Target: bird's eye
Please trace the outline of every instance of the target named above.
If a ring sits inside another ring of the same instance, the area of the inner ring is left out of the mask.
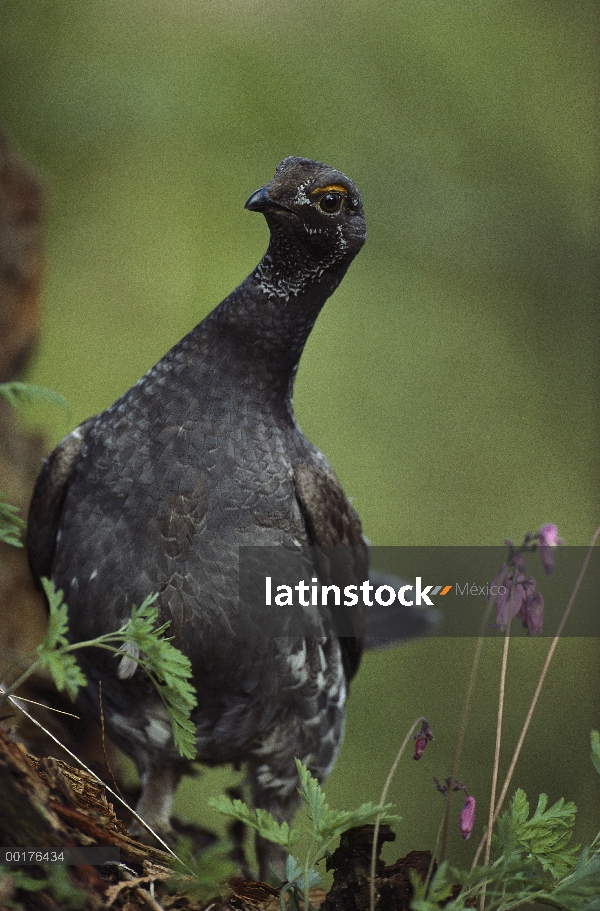
[[[319,207],[327,214],[333,214],[339,210],[343,201],[343,197],[340,193],[334,192],[330,192],[322,196],[318,203]]]

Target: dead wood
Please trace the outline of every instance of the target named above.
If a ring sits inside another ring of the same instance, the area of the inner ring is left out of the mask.
[[[41,179],[12,146],[6,134],[0,128],[0,383],[24,379],[26,369],[35,353],[41,324],[43,278],[44,274],[43,223],[46,196]],[[5,671],[17,656],[31,652],[41,640],[47,626],[47,612],[44,600],[33,584],[24,549],[0,543],[0,680],[4,679]],[[49,448],[42,434],[25,429],[16,412],[0,397],[0,492],[8,503],[18,507],[20,516],[26,518],[34,482]],[[104,772],[99,728],[91,718],[57,693],[48,674],[40,671],[20,690],[19,695],[80,715],[81,720],[71,719],[43,709],[36,709],[36,717],[85,762],[96,771]],[[15,734],[36,754],[64,756],[59,747],[16,712],[7,722]],[[109,761],[118,767],[114,749],[109,750]]]

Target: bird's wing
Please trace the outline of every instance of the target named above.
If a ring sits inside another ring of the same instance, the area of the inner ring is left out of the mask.
[[[27,549],[29,562],[35,583],[39,586],[40,577],[50,576],[56,546],[58,529],[62,511],[72,472],[80,457],[84,442],[91,425],[95,419],[90,419],[67,435],[46,460],[36,481],[29,510],[27,532]]]
[[[308,530],[310,544],[315,546],[315,557],[319,576],[323,584],[334,584],[342,588],[349,584],[359,584],[368,577],[368,549],[361,530],[360,521],[332,470],[305,460],[296,469],[294,476],[296,496]],[[354,636],[340,636],[345,673],[348,681],[352,678],[358,669],[363,648],[364,621],[362,608],[358,605],[346,613],[345,620],[350,623]]]

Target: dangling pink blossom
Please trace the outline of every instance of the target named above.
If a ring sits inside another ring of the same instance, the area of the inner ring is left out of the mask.
[[[415,751],[413,759],[417,761],[421,758],[428,742],[434,739],[433,733],[426,719],[424,719],[421,728],[414,737],[415,741]]]
[[[521,571],[517,571],[515,583],[515,573],[509,573],[504,580],[503,585],[499,586],[503,589],[498,595],[496,601],[496,620],[494,628],[504,630],[512,619],[519,613],[526,598],[526,589],[524,584],[526,579],[525,574]]]
[[[521,584],[525,592],[525,597],[522,602],[519,611],[519,615],[521,618],[523,627],[527,628],[527,615],[530,603],[537,590],[537,583],[534,577],[531,577]]]
[[[509,554],[489,588],[499,593],[495,595],[487,594],[488,603],[495,596],[496,615],[494,628],[505,630],[515,616],[519,613],[523,625],[531,636],[541,635],[544,617],[544,599],[542,594],[537,591],[537,583],[534,577],[527,578],[524,554],[533,552],[539,547],[542,564],[547,575],[554,571],[554,549],[563,544],[556,525],[549,523],[542,526],[535,535],[528,533],[521,544],[517,549],[509,539],[504,542],[509,548]]]
[[[550,523],[541,526],[538,535],[540,550],[540,555],[543,567],[547,575],[551,575],[554,570],[554,548],[563,544],[563,540],[558,536],[558,529],[556,525]]]
[[[428,741],[426,737],[421,736],[416,739],[415,746],[414,760],[420,760],[427,745]]]
[[[544,600],[541,592],[535,592],[532,596],[527,599],[526,617],[524,623],[528,630],[528,635],[532,636],[541,635],[542,631],[544,616]]]
[[[460,828],[463,839],[467,840],[470,836],[474,825],[475,815],[475,807],[476,803],[475,798],[471,796],[467,796],[460,815]]]
[[[487,590],[486,601],[489,604],[493,596],[491,591],[498,591],[498,588],[502,586],[508,573],[508,565],[505,561],[501,566],[497,574],[489,585]]]

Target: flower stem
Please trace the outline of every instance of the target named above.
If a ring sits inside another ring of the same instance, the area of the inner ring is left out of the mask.
[[[384,785],[380,799],[380,806],[384,805],[391,782],[404,751],[418,725],[426,721],[426,717],[422,716],[415,720],[405,737],[396,756]],[[374,911],[375,907],[375,872],[377,856],[377,844],[381,818],[381,814],[378,814],[375,821],[373,836],[373,841],[371,858],[370,881],[370,911]]]
[[[487,836],[485,859],[486,865],[489,861],[491,842],[491,828],[495,806],[500,754],[502,734],[503,712],[505,693],[506,673],[510,640],[510,620],[505,633],[500,679],[498,712],[497,719],[496,740],[493,766],[489,816],[489,826]]]
[[[511,594],[508,621],[505,632],[503,653],[500,678],[498,711],[497,718],[496,740],[493,767],[488,823],[488,828],[485,834],[486,839],[485,852],[485,865],[489,863],[491,848],[491,842],[495,805],[501,744],[505,691],[506,673],[510,640],[510,627],[512,616],[512,601],[513,587]],[[484,883],[479,900],[479,911],[484,911],[486,887]]]
[[[439,843],[443,832],[447,839],[447,831],[446,824],[449,817],[448,806],[452,792],[451,786],[445,795],[444,808],[436,836],[425,880],[425,893],[427,893],[432,876],[435,859]],[[449,780],[453,782],[452,776]]]
[[[488,605],[482,619],[479,637],[478,637],[472,663],[470,676],[460,721],[457,739],[453,757],[447,799],[445,803],[443,817],[443,830],[442,845],[440,855],[440,863],[446,858],[449,831],[450,807],[452,798],[454,782],[456,778],[468,719],[484,641],[484,633],[489,621],[489,617],[494,604],[495,598]],[[432,858],[426,881],[429,882],[433,869],[434,858]]]

